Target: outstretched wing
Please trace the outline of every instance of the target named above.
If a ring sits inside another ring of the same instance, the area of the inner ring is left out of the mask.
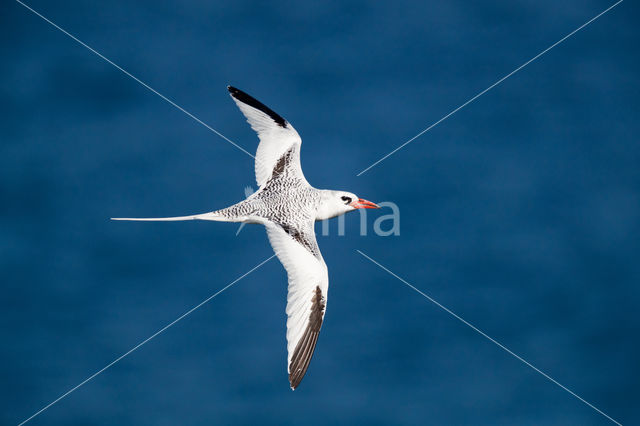
[[[300,165],[300,151],[301,139],[296,130],[281,116],[259,101],[235,87],[229,86],[228,89],[233,99],[246,118],[253,130],[257,132],[260,141],[255,158],[255,168],[256,180],[259,187],[263,186],[271,176],[278,161],[285,153],[291,150],[295,156],[293,160],[295,172],[304,179]]]
[[[317,246],[312,224],[305,231],[295,231],[274,223],[268,223],[266,227],[269,240],[276,254],[288,273],[287,320],[287,330],[288,368],[290,385],[293,390],[299,385],[306,372],[313,354],[325,313],[328,287],[328,277],[327,268]]]

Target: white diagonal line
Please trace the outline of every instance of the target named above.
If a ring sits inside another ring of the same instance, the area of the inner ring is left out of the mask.
[[[148,342],[189,315],[196,310],[253,272],[275,257],[275,254],[274,254],[254,267],[250,270],[233,281],[186,312],[129,350],[72,388],[45,406],[23,421],[18,426],[23,425],[31,420],[73,392],[130,354],[135,351]]]
[[[19,0],[15,1],[30,11],[72,39],[81,45],[137,82],[141,85],[155,94],[202,125],[240,150],[254,159],[255,157],[242,147],[228,138],[194,115],[144,82],[127,71],[97,51],[73,35],[50,20],[26,4]]]
[[[441,118],[437,121],[379,159],[366,168],[359,172],[357,176],[361,175],[398,151],[451,116],[489,91],[543,55],[578,32],[579,31],[596,20],[622,2],[624,0],[620,0],[615,3],[559,40],[536,55],[482,91],[480,92],[464,103]]]
[[[367,259],[400,281],[430,301],[443,310],[493,343],[535,371],[573,396],[612,422],[620,426],[621,424],[599,409],[545,373],[506,347],[484,332],[473,325],[414,286],[378,262],[359,250],[355,250],[360,254]]]

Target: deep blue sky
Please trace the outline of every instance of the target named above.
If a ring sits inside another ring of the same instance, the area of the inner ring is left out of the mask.
[[[358,236],[358,215],[348,216],[346,236],[318,237],[331,276],[326,321],[309,371],[298,391],[290,392],[286,372],[285,318],[286,274],[275,259],[33,420],[33,425],[318,424],[611,424],[600,415],[357,254],[362,250],[624,424],[639,424],[640,333],[640,173],[639,6],[628,0],[366,174],[355,174],[613,3],[605,1],[404,2],[144,2],[51,2],[32,0],[28,4],[253,153],[258,141],[225,91],[228,83],[248,91],[288,119],[303,136],[302,164],[308,179],[315,187],[349,190],[374,201],[392,200],[402,209],[400,237]],[[15,2],[5,2],[0,15],[2,66],[0,70],[0,286],[0,424],[16,424],[273,253],[262,228],[250,225],[236,238],[236,225],[220,223],[114,223],[111,216],[167,216],[209,211],[241,200],[244,185],[253,185],[253,160]]]

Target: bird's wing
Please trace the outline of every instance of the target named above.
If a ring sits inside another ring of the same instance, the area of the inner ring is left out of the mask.
[[[300,177],[304,179],[300,165],[300,152],[301,138],[293,126],[277,113],[251,96],[236,88],[229,86],[228,89],[233,99],[246,118],[253,130],[257,132],[260,141],[255,158],[255,168],[256,180],[259,187],[263,186],[272,175],[282,157],[290,151],[294,156],[292,163],[294,173],[298,173]]]
[[[287,329],[288,369],[290,385],[293,390],[298,386],[305,374],[314,351],[324,316],[326,305],[328,286],[328,277],[327,268],[318,249],[312,224],[303,232],[293,231],[289,228],[270,222],[266,227],[269,240],[276,254],[288,273],[287,320]]]

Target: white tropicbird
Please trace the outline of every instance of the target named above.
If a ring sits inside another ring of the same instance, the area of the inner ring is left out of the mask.
[[[360,208],[379,208],[376,204],[360,198],[349,192],[317,189],[309,185],[302,172],[300,162],[301,138],[293,126],[277,113],[246,93],[233,87],[228,87],[231,96],[251,126],[257,133],[260,141],[255,158],[255,171],[258,190],[239,203],[223,209],[207,213],[188,216],[159,218],[113,218],[113,220],[156,221],[205,220],[232,222],[257,223],[265,226],[269,240],[275,253],[288,273],[287,326],[288,373],[291,388],[295,389],[300,383],[306,372],[313,354],[325,313],[328,288],[328,271],[315,239],[314,222],[335,217]]]

